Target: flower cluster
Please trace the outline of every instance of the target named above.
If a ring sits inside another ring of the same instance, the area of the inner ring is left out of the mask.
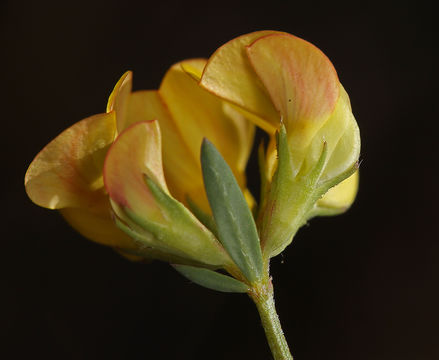
[[[217,249],[222,249],[214,237],[183,205],[182,210],[191,230],[185,234],[173,224],[166,211],[153,197],[140,176],[146,174],[155,180],[161,188],[179,202],[207,213],[208,207],[203,185],[199,155],[203,137],[208,137],[224,155],[239,183],[251,203],[252,199],[245,187],[245,167],[253,143],[254,126],[221,100],[199,87],[194,79],[182,70],[185,66],[200,75],[206,60],[195,59],[176,64],[166,74],[159,89],[132,92],[132,73],[127,71],[119,80],[109,98],[106,112],[82,120],[63,132],[43,149],[32,162],[25,176],[25,184],[28,195],[36,204],[51,209],[58,209],[67,221],[84,236],[99,243],[111,246],[125,254],[135,254],[143,257],[162,258],[171,254],[214,265],[221,265],[227,262],[227,255]],[[122,205],[143,216],[148,220],[176,233],[170,241],[180,241],[182,245],[164,245],[153,236],[147,241],[138,241],[117,228],[115,220],[120,214],[119,209]],[[210,246],[214,255],[208,255]],[[180,250],[185,244],[188,249]]]
[[[132,91],[132,73],[127,71],[119,80],[109,98],[106,112],[81,120],[63,132],[46,146],[31,163],[25,177],[26,191],[31,200],[42,207],[59,210],[65,219],[86,238],[111,247],[131,259],[151,258],[184,265],[179,270],[186,276],[206,286],[227,291],[247,291],[245,284],[257,282],[264,264],[288,245],[301,225],[314,216],[336,214],[345,211],[353,203],[358,185],[357,163],[360,149],[359,130],[352,113],[348,95],[340,83],[333,65],[323,53],[310,43],[286,33],[271,31],[260,31],[239,37],[220,47],[208,60],[194,59],[177,63],[166,73],[158,90]],[[260,203],[256,204],[246,186],[245,169],[253,144],[255,125],[269,133],[270,142],[259,150],[262,185]],[[210,270],[219,268],[227,270],[236,280]],[[195,268],[204,269],[207,273],[191,272]],[[254,221],[250,209],[257,215]]]

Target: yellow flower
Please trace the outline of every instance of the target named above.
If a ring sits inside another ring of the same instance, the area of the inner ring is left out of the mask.
[[[193,59],[176,64],[166,73],[158,91],[140,91],[132,93],[129,100],[129,110],[126,115],[125,126],[141,120],[147,120],[158,119],[163,137],[163,160],[165,176],[171,194],[180,201],[187,204],[187,196],[205,211],[210,212],[205,194],[202,179],[200,161],[200,149],[203,137],[207,138],[216,146],[232,169],[242,189],[245,189],[245,167],[253,144],[254,126],[244,119],[242,115],[227,104],[198,86],[195,80],[182,69],[191,69],[192,76],[200,76],[206,63],[205,59]],[[252,201],[249,192],[245,190],[248,201]]]
[[[178,202],[194,204],[202,210],[209,211],[204,191],[199,160],[199,151],[203,137],[208,137],[217,147],[228,161],[241,187],[245,189],[244,171],[252,144],[254,128],[244,120],[243,116],[219,99],[199,87],[194,79],[181,69],[185,65],[200,75],[206,60],[196,59],[176,64],[166,74],[159,90],[141,91],[132,92],[132,73],[127,71],[119,80],[109,98],[106,113],[95,115],[77,123],[63,132],[46,146],[35,158],[29,167],[25,176],[25,186],[28,195],[35,204],[51,209],[58,209],[67,221],[86,238],[131,254],[138,253],[139,241],[128,236],[115,226],[109,197],[103,182],[104,161],[109,148],[121,133],[129,134],[129,130],[139,122],[138,133],[151,137],[147,139],[136,138],[139,144],[130,144],[130,153],[120,160],[120,167],[131,165],[137,148],[148,143],[150,155],[144,159],[147,168],[159,169],[163,152],[164,173],[160,175],[160,183]],[[198,230],[211,240],[215,238],[192,216]],[[160,250],[150,252],[151,257],[163,258]],[[210,259],[212,264],[228,260]],[[163,137],[163,143],[161,147],[160,129]],[[156,119],[159,125],[154,122],[144,123]],[[176,250],[176,256],[184,256]],[[158,206],[150,201],[151,207]],[[116,143],[125,143],[122,139]]]
[[[278,167],[275,134],[284,123],[290,156],[289,163],[289,175],[296,183],[310,174],[317,165],[323,153],[325,157],[318,175],[318,183],[336,185],[335,181],[339,180],[355,166],[359,156],[360,146],[359,130],[352,112],[348,95],[339,81],[336,71],[327,57],[317,48],[306,41],[289,34],[275,31],[260,31],[238,37],[219,48],[210,58],[199,81],[200,86],[230,103],[239,111],[271,135],[271,140],[266,154],[265,175],[268,189],[273,188],[270,184]],[[352,203],[356,195],[358,184],[358,171],[330,191],[315,201],[311,209],[306,207],[306,214],[294,214],[302,223],[313,216],[340,213],[347,209]],[[290,239],[269,240],[277,243],[268,250],[269,256],[279,253],[291,239],[294,231],[290,230],[285,236]],[[285,198],[292,197],[288,201],[294,201],[293,190],[288,194],[283,194]],[[290,216],[287,209],[279,209],[283,217]],[[265,209],[266,221],[270,222],[271,217],[267,213],[273,209]],[[264,229],[261,229],[262,242],[265,247]],[[294,191],[303,191],[297,185]],[[279,236],[271,232],[267,236]],[[278,200],[275,207],[279,208],[280,203]],[[292,223],[286,218],[284,223]]]

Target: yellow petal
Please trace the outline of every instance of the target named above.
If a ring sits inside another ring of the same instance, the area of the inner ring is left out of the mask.
[[[325,141],[327,145],[327,163],[323,172],[321,179],[323,181],[330,179],[342,173],[352,166],[358,160],[360,149],[360,140],[358,127],[352,112],[348,95],[340,83],[340,96],[335,109],[331,116],[321,128],[314,135],[309,146],[301,151],[295,146],[295,142],[289,140],[290,148],[295,157],[293,161],[296,165],[297,170],[301,164],[301,171],[305,173],[314,166],[321,152],[323,142]]]
[[[267,174],[266,175],[267,179],[271,182],[271,180],[274,174],[277,167],[277,162],[278,158],[276,144],[276,136],[272,135],[271,135],[267,146],[265,159],[266,157],[266,170]]]
[[[249,157],[253,146],[255,131],[255,127],[252,122],[248,121],[241,111],[237,110],[237,108],[227,103],[223,103],[223,109],[224,113],[235,127],[235,137],[232,137],[228,140],[235,141],[236,139],[236,143],[224,143],[224,147],[229,146],[236,149],[235,155],[235,159],[230,158],[228,164],[231,164],[232,170],[236,166],[236,171],[234,171],[237,175],[238,182],[242,188],[246,184],[241,178],[244,174]],[[221,151],[225,151],[222,148]]]
[[[107,150],[114,139],[116,129],[114,113],[95,115],[78,122],[63,132],[45,147],[35,158],[27,170],[25,177],[25,183],[26,191],[31,200],[38,205],[52,209],[58,209],[68,207],[91,207],[100,197],[103,186],[102,177],[102,167]]]
[[[280,33],[273,31],[258,31],[238,37],[230,41],[218,49],[209,59],[200,81],[200,85],[214,94],[238,106],[246,111],[246,113],[251,114],[251,120],[268,132],[273,134],[278,127],[280,117],[279,112],[276,110],[263,85],[254,71],[247,56],[246,47],[250,45],[256,40],[266,35]]]
[[[244,171],[253,141],[254,127],[241,114],[218,98],[198,86],[195,80],[183,70],[182,63],[186,69],[190,68],[194,74],[199,74],[204,67],[206,60],[196,59],[174,65],[166,74],[160,87],[159,92],[169,110],[175,125],[197,162],[198,172],[197,171],[198,185],[190,184],[179,176],[179,184],[185,188],[195,188],[187,194],[200,206],[206,210],[207,204],[203,190],[201,172],[199,168],[199,157],[201,144],[204,137],[208,138],[218,149],[231,167],[241,186],[245,186]]]
[[[340,137],[329,159],[322,176],[322,180],[330,179],[335,176],[342,173],[354,165],[358,160],[360,154],[361,142],[359,129],[354,117],[351,113],[343,133]]]
[[[236,144],[237,136],[236,124],[223,112],[223,102],[198,86],[196,82],[182,70],[180,64],[176,64],[167,72],[161,84],[159,91],[173,118],[176,126],[182,134],[192,153],[195,158],[199,158],[200,149],[203,137],[206,137],[222,150],[228,152],[228,154],[223,154],[227,160],[232,160],[232,164],[236,162],[236,158],[238,147]],[[192,62],[200,63],[202,60],[196,60]],[[203,66],[204,61],[199,65]]]
[[[222,104],[224,113],[230,122],[236,127],[235,131],[237,138],[237,142],[233,144],[237,147],[238,151],[236,154],[236,165],[238,172],[245,172],[246,165],[252,148],[255,130],[254,125],[246,119],[246,112],[230,103],[224,102]],[[194,80],[198,81],[200,80],[207,62],[205,59],[195,59],[191,60],[187,60],[180,63],[182,70],[191,76]]]
[[[304,148],[308,146],[315,133],[328,119],[335,107],[339,94],[339,84],[336,72],[330,61],[318,48],[304,40],[288,34],[272,34],[259,38],[247,47],[247,53],[251,64],[270,96],[272,102],[280,113],[284,122],[292,148]]]
[[[203,71],[207,61],[206,59],[193,59],[189,61],[184,61],[180,63],[183,71],[192,77],[195,81],[199,82],[203,73]]]
[[[127,102],[132,89],[132,71],[127,71],[119,80],[116,84],[108,100],[107,107],[107,112],[115,111],[116,115],[117,125],[117,129],[119,133],[128,126],[126,122]]]
[[[164,218],[152,194],[146,185],[144,177],[145,175],[153,179],[164,191],[168,191],[164,178],[162,169],[161,148],[161,139],[160,130],[157,121],[151,121],[149,122],[140,122],[133,125],[128,128],[120,134],[108,152],[104,168],[104,177],[105,187],[111,198],[116,204],[129,209],[134,213],[139,214],[143,217],[159,222]]]
[[[59,210],[69,224],[82,235],[88,239],[101,244],[122,249],[136,249],[136,245],[133,240],[116,227],[111,217],[111,209],[107,195],[102,194],[102,195],[94,205],[90,208],[66,208]]]
[[[128,105],[127,120],[128,125],[141,121],[148,121],[157,119],[159,123],[162,135],[162,149],[165,177],[170,192],[178,201],[186,203],[186,195],[200,193],[201,179],[199,160],[190,150],[181,133],[175,124],[166,106],[157,91],[139,91],[131,94]]]
[[[346,210],[350,207],[355,199],[358,189],[359,177],[359,173],[357,170],[355,173],[345,180],[328,191],[317,203],[318,208],[325,210],[335,211],[338,213],[344,212]]]

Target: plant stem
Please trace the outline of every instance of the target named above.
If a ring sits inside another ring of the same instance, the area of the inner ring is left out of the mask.
[[[274,360],[294,360],[291,354],[280,323],[278,315],[275,308],[273,289],[272,283],[269,279],[266,284],[254,289],[250,296],[255,303],[259,313],[269,346],[271,350]]]

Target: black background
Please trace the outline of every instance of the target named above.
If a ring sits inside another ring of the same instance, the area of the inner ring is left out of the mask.
[[[57,213],[34,206],[25,195],[23,181],[25,170],[36,153],[61,131],[82,118],[105,110],[107,96],[123,71],[134,70],[134,89],[157,88],[164,73],[175,62],[190,57],[208,57],[218,46],[239,35],[256,30],[269,29],[287,31],[314,43],[331,58],[350,97],[362,134],[361,188],[353,208],[343,216],[317,219],[298,233],[292,245],[272,263],[278,311],[295,360],[327,359],[394,360],[439,358],[437,296],[439,238],[433,218],[437,211],[437,141],[433,89],[433,9],[421,2],[317,2],[271,0],[262,2],[119,1],[2,1],[1,6],[1,103],[3,212],[2,216],[0,357],[6,359],[44,358],[53,359],[271,359],[255,307],[245,295],[217,293],[189,283],[167,265],[157,262],[147,265],[127,262],[109,249],[83,239],[70,228]],[[252,158],[249,171],[250,188],[257,192],[256,165]]]

